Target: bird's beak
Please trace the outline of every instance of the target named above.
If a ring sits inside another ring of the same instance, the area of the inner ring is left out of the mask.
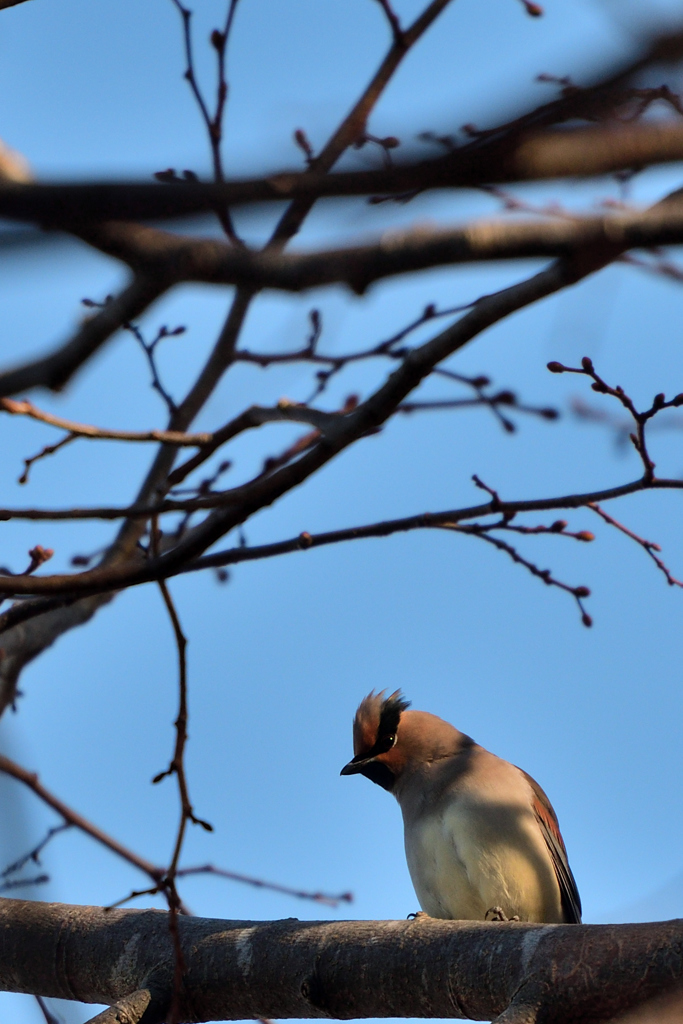
[[[361,772],[364,766],[374,760],[374,757],[364,757],[356,756],[340,770],[340,775],[348,775],[357,774]]]

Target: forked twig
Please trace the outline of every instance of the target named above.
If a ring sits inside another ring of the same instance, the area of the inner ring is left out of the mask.
[[[609,515],[596,503],[588,503],[587,507],[600,516],[605,522],[619,530],[642,547],[652,559],[656,565],[664,575],[669,585],[683,587],[683,582],[674,577],[664,562],[654,552],[661,552],[660,545],[642,538],[627,527]]]

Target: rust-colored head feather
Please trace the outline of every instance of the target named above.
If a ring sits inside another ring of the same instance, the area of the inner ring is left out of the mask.
[[[376,694],[373,690],[359,705],[354,719],[353,730],[354,756],[368,755],[375,747],[378,740],[396,733],[401,715],[411,704],[403,698],[400,689],[385,698],[386,689]]]

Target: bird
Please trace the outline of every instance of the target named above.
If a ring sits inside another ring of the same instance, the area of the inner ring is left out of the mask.
[[[560,923],[581,923],[581,901],[554,810],[544,791],[528,773],[490,752],[435,714],[412,710],[399,689],[387,697],[386,690],[371,693],[360,703],[353,724],[354,758],[341,769],[341,775],[361,774],[394,795],[403,813],[406,859],[422,913],[439,919]]]

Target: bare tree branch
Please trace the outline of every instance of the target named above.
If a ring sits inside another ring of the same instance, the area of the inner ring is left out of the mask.
[[[482,220],[461,228],[442,230],[418,228],[387,233],[374,244],[335,250],[285,255],[268,250],[261,252],[239,250],[215,240],[194,239],[140,226],[133,231],[129,224],[122,225],[123,244],[118,244],[116,227],[112,225],[99,249],[126,262],[141,273],[165,275],[174,280],[236,285],[253,288],[270,288],[296,292],[324,285],[345,284],[360,295],[374,282],[387,277],[437,266],[494,260],[561,257],[608,246],[619,246],[622,252],[628,248],[683,244],[683,204],[670,198],[664,206],[644,211],[556,220]]]
[[[511,1007],[506,1020],[520,1020],[511,1009],[538,1010],[539,1019],[565,1024],[585,1019],[598,1022],[678,990],[683,972],[681,921],[634,925],[549,925],[439,921],[425,916],[413,921],[301,922],[292,919],[275,922],[225,921],[187,917],[178,921],[185,963],[183,1021],[270,1018],[428,1017],[491,1020]],[[42,904],[7,899],[0,902],[0,987],[15,991],[40,991],[46,996],[113,1004],[154,981],[156,990],[170,996],[173,976],[173,955],[165,913]],[[68,973],[59,967],[65,962],[72,966]]]
[[[0,395],[7,396],[36,387],[42,387],[57,391],[65,387],[80,367],[127,321],[142,314],[165,290],[168,285],[137,276],[128,287],[95,315],[85,320],[72,339],[46,356],[0,374]]]

